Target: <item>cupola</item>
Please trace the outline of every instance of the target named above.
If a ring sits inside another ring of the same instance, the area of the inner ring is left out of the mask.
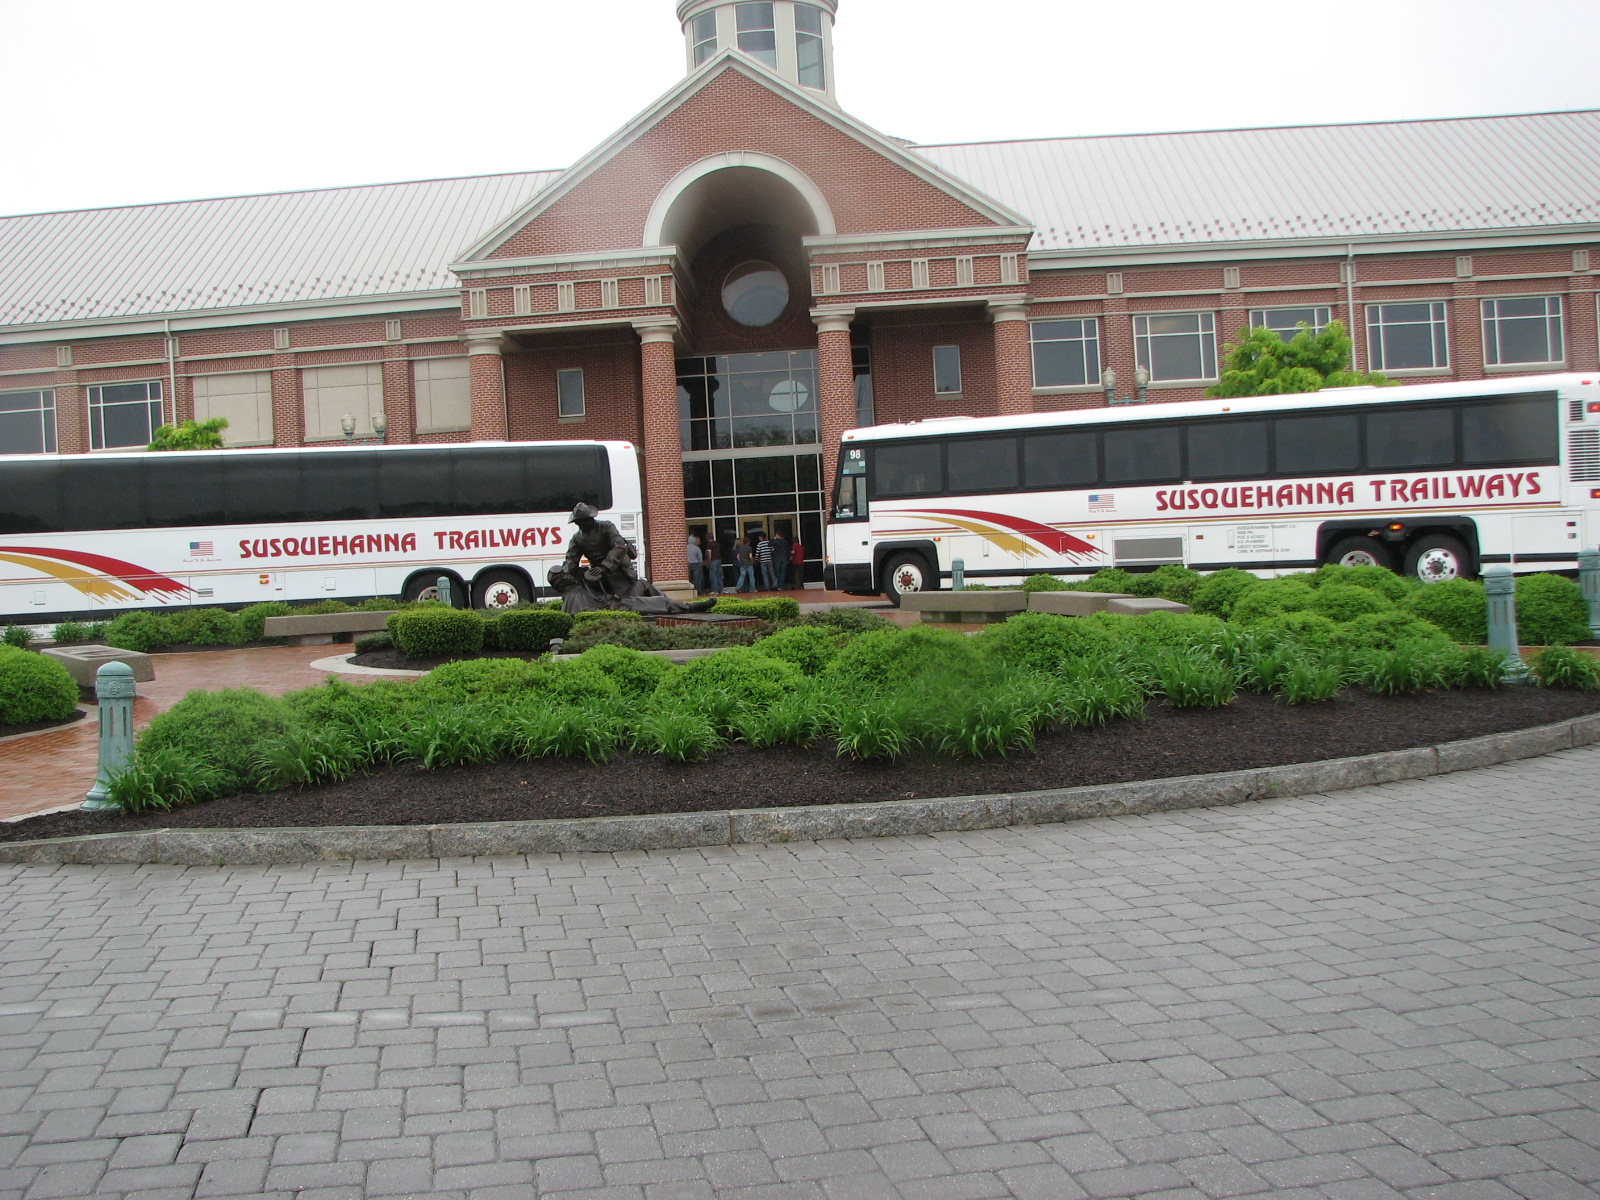
[[[693,72],[723,50],[734,49],[751,56],[787,80],[816,94],[819,99],[837,107],[834,91],[832,37],[837,0],[680,0],[677,10],[686,40],[688,69]]]

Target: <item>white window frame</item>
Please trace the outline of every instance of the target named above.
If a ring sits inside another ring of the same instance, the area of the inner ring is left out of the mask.
[[[1038,318],[1029,322],[1030,349],[1030,368],[1034,391],[1050,391],[1062,389],[1096,388],[1100,386],[1099,373],[1102,363],[1098,333],[1099,319],[1092,316],[1067,316],[1052,318]],[[1082,383],[1042,383],[1039,378],[1037,346],[1057,342],[1079,342],[1083,343],[1086,378]],[[1079,321],[1085,330],[1084,335],[1079,337],[1038,337],[1039,326]],[[1092,345],[1094,370],[1089,371],[1089,349]]]
[[[1302,312],[1309,310],[1313,313],[1313,320],[1307,323],[1312,337],[1323,332],[1332,321],[1332,307],[1328,305],[1280,305],[1269,308],[1251,309],[1249,315],[1249,325],[1251,329],[1263,327],[1274,329],[1286,343],[1298,332],[1297,327],[1286,327],[1270,324],[1268,318],[1275,313]]]
[[[274,444],[274,419],[271,371],[231,372],[191,376],[190,382],[196,421],[203,422],[220,416],[229,420],[229,426],[221,433],[226,447],[267,446]],[[210,392],[213,380],[221,381],[242,382],[248,379],[255,384],[248,390],[233,390],[213,396]],[[238,420],[240,406],[248,403],[253,409],[253,420],[248,433],[243,422]],[[231,408],[234,412],[219,411],[218,408]]]
[[[1365,306],[1368,370],[1389,374],[1436,373],[1448,371],[1450,366],[1448,307],[1444,300],[1397,300],[1369,303]],[[1426,324],[1430,330],[1430,342],[1434,361],[1424,366],[1388,366],[1383,333],[1385,329],[1424,324],[1416,321],[1384,320],[1384,310],[1402,306],[1429,306],[1430,316]]]
[[[801,86],[815,90],[826,91],[828,86],[825,38],[825,17],[821,9],[812,4],[796,3],[792,9],[795,31],[796,77]],[[806,67],[804,49],[808,43],[815,43],[817,82],[808,82],[804,77]],[[815,31],[801,28],[801,13],[815,14],[817,27]]]
[[[1565,364],[1564,306],[1560,294],[1532,294],[1527,295],[1482,297],[1480,301],[1484,363],[1486,368],[1522,369],[1528,367],[1559,367]],[[1501,338],[1498,326],[1505,321],[1531,321],[1544,320],[1548,348],[1559,352],[1550,357],[1534,360],[1504,360],[1499,353]],[[1544,316],[1517,316],[1505,317],[1490,312],[1502,302],[1514,300],[1544,300],[1546,309]],[[1491,344],[1496,348],[1491,357]]]
[[[700,14],[693,18],[690,25],[692,67],[698,68],[716,54],[718,47],[717,22],[716,12],[712,10]],[[709,36],[705,33],[709,29]]]
[[[417,434],[471,430],[471,390],[470,357],[453,355],[412,359],[413,389]],[[460,364],[459,372],[454,366],[435,375],[441,364]],[[459,381],[463,386],[458,388],[451,386]]]
[[[90,446],[93,451],[145,449],[153,438],[156,428],[167,423],[163,381],[157,380],[122,380],[91,385],[86,388],[86,398],[90,430]],[[104,439],[104,410],[108,407],[131,407],[145,405],[150,423],[148,436],[141,442],[107,446]],[[143,385],[146,389],[146,399],[138,401],[116,401],[111,406],[103,402],[103,389],[107,387],[127,387]]]
[[[382,363],[367,362],[332,364],[301,368],[302,404],[305,441],[326,443],[346,440],[341,425],[342,416],[348,413],[355,420],[355,436],[371,436],[373,414],[385,411]],[[364,379],[358,382],[355,378],[357,369],[362,369]],[[351,382],[334,382],[342,377]]]
[[[1133,314],[1133,326],[1136,364],[1149,372],[1151,383],[1174,384],[1215,382],[1218,377],[1218,356],[1216,334],[1216,314],[1211,311],[1189,311]],[[1155,365],[1156,339],[1183,339],[1194,338],[1198,344],[1201,374],[1172,376],[1158,374]],[[1164,333],[1151,332],[1150,322],[1170,318],[1194,319],[1194,331]]]
[[[740,51],[774,70],[778,67],[777,32],[777,4],[771,0],[751,0],[751,2],[735,4],[735,29],[736,43]],[[745,26],[744,21],[745,13],[759,6],[765,6],[771,14],[771,24],[763,26]],[[772,48],[751,49],[746,46],[746,35],[768,34],[772,41]]]
[[[940,395],[959,395],[963,393],[963,383],[960,345],[948,344],[932,346],[933,386],[934,393]],[[955,387],[941,387],[941,378],[940,357],[942,352],[948,352],[949,360],[946,365],[953,366]]]
[[[567,368],[556,371],[557,415],[559,421],[568,422],[582,421],[586,419],[586,389],[583,368]]]
[[[58,448],[55,388],[6,389],[0,392],[0,398],[22,396],[38,396],[38,407],[5,409],[9,413],[26,413],[37,412],[38,416],[41,449],[37,451],[27,451],[0,449],[0,453],[56,453]]]

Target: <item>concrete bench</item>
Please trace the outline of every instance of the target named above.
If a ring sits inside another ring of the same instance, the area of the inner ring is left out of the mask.
[[[294,645],[311,645],[331,643],[336,634],[359,633],[385,630],[388,619],[393,612],[354,612],[266,617],[264,621],[264,636],[268,638],[284,638]]]
[[[1188,613],[1192,610],[1188,605],[1160,598],[1119,597],[1108,601],[1105,610],[1111,613],[1118,613],[1134,615],[1144,615],[1156,612]]]
[[[97,669],[107,662],[119,662],[128,665],[133,670],[135,682],[148,682],[156,678],[151,656],[145,653],[101,645],[82,645],[66,647],[55,647],[44,649],[39,653],[62,663],[81,687],[94,689]]]
[[[1125,594],[1084,591],[1040,591],[1029,594],[1028,611],[1073,616],[1082,616],[1106,610],[1110,601],[1132,598]]]
[[[923,622],[988,623],[1003,622],[1012,615],[1027,610],[1027,595],[1020,590],[988,591],[960,590],[905,593],[900,596],[900,607],[906,611],[920,613]]]

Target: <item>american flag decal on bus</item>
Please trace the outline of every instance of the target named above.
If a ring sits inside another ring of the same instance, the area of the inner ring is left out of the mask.
[[[213,541],[204,541],[202,542],[193,542],[189,543],[189,550],[192,555],[203,556],[213,556],[215,553],[215,546]]]
[[[1115,493],[1092,493],[1088,497],[1088,512],[1108,512],[1115,511]]]

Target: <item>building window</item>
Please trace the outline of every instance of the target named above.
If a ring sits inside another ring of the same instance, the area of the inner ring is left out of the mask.
[[[962,393],[961,359],[959,346],[946,345],[933,347],[934,392],[940,394]]]
[[[1561,297],[1557,296],[1483,299],[1482,307],[1485,365],[1538,364],[1558,364],[1564,362]]]
[[[583,419],[586,415],[586,404],[584,378],[584,371],[580,368],[558,370],[557,375],[558,417],[562,419]]]
[[[1291,340],[1299,331],[1299,326],[1306,325],[1312,335],[1320,334],[1331,321],[1331,308],[1322,306],[1276,308],[1250,311],[1249,323],[1251,328],[1268,328],[1278,333],[1284,342]]]
[[[57,449],[54,389],[0,392],[0,454],[54,453]]]
[[[193,377],[191,381],[194,399],[195,420],[203,422],[221,417],[229,423],[222,433],[224,444],[229,447],[271,445],[274,441],[271,372],[250,372]]]
[[[153,438],[155,429],[164,423],[161,381],[96,385],[88,388],[91,449],[144,448]]]
[[[686,451],[716,451],[790,445],[814,445],[820,437],[817,403],[817,358],[815,350],[784,352],[759,352],[679,360],[678,376],[682,447]]]
[[[770,2],[741,3],[736,6],[738,49],[776,70],[777,65],[776,34],[774,15],[774,4]]]
[[[698,67],[707,61],[717,52],[716,13],[712,11],[701,14],[691,21],[692,59],[694,66]]]
[[[1098,345],[1098,323],[1095,318],[1076,320],[1042,320],[1030,322],[1034,387],[1079,386],[1098,382],[1100,374],[1100,357]]]
[[[1369,370],[1380,371],[1438,368],[1447,367],[1449,362],[1444,302],[1372,304],[1366,307],[1367,319]]]
[[[416,427],[418,433],[469,430],[471,425],[470,380],[469,358],[462,356],[414,360],[412,365],[416,411]]]
[[[790,295],[788,282],[782,271],[768,263],[752,260],[733,269],[727,277],[722,293],[723,308],[733,320],[746,327],[762,327],[770,325],[782,315],[788,304]]]
[[[796,47],[799,82],[804,86],[821,90],[827,87],[824,62],[823,17],[821,10],[810,5],[796,4],[793,11],[796,30]]]
[[[1214,314],[1207,312],[1138,316],[1134,318],[1135,347],[1137,365],[1148,370],[1152,381],[1214,380],[1217,376],[1217,359]]]
[[[302,369],[302,384],[305,440],[310,441],[339,441],[344,439],[342,420],[347,414],[353,418],[356,436],[368,436],[372,430],[372,414],[384,412],[382,370],[381,364],[372,363],[309,368]]]

